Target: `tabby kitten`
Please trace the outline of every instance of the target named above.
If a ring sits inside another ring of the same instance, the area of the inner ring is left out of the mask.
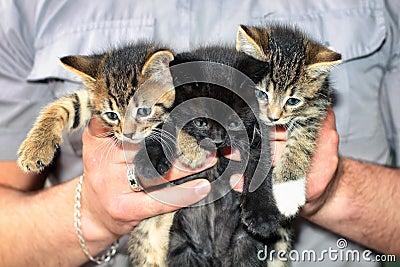
[[[270,249],[279,244],[281,249],[289,249],[290,245],[287,233],[279,225],[281,216],[275,206],[272,194],[271,173],[269,173],[270,159],[268,142],[262,147],[262,135],[268,136],[266,126],[258,124],[254,113],[257,108],[257,102],[253,92],[247,89],[253,85],[240,76],[238,71],[245,73],[256,82],[260,81],[267,65],[228,48],[214,47],[206,47],[187,53],[178,54],[172,62],[171,73],[174,79],[176,98],[167,123],[173,123],[177,145],[177,154],[183,162],[190,166],[201,165],[209,153],[220,153],[220,149],[227,147],[235,147],[241,152],[242,158],[249,160],[234,164],[227,159],[221,156],[215,166],[192,177],[204,177],[212,182],[212,190],[200,204],[177,211],[174,215],[162,215],[160,219],[152,218],[141,224],[132,231],[129,243],[131,262],[132,266],[263,266],[267,263],[257,259],[257,253],[267,245]],[[241,204],[254,201],[253,197],[259,195],[265,196],[256,204],[262,206],[264,213],[261,223],[269,236],[253,236],[241,222]],[[261,186],[254,193],[246,192],[249,182],[246,182],[243,195],[232,190],[228,180],[232,173],[245,173],[245,180],[251,180],[257,166],[263,177]],[[273,264],[284,267],[285,263],[274,258]],[[162,149],[153,157],[162,154]]]
[[[331,103],[331,94],[328,76],[332,68],[341,62],[341,55],[313,40],[298,30],[286,26],[272,25],[261,28],[242,25],[238,28],[236,46],[237,50],[245,53],[259,60],[269,63],[270,68],[265,74],[263,79],[258,83],[255,92],[258,100],[260,111],[260,119],[269,126],[276,126],[280,125],[285,127],[287,134],[286,146],[279,162],[273,171],[273,193],[280,212],[287,217],[293,217],[298,211],[299,207],[305,204],[306,198],[306,175],[310,166],[310,162],[316,146],[316,141],[320,133],[321,123],[326,116],[327,110]]]
[[[109,129],[109,133],[119,142],[125,141],[137,143],[143,140],[167,115],[162,108],[172,106],[174,99],[174,93],[172,81],[168,68],[169,63],[173,58],[173,54],[170,50],[149,43],[142,42],[128,45],[118,49],[113,49],[101,54],[97,54],[89,56],[68,56],[61,58],[62,64],[68,69],[81,76],[84,82],[85,87],[53,102],[44,109],[18,150],[18,164],[25,172],[38,172],[51,163],[55,152],[62,142],[62,132],[74,130],[86,126],[92,116],[96,117]],[[154,98],[148,98],[149,91],[161,97]],[[124,126],[124,117],[127,112],[127,118]],[[139,88],[141,88],[141,94],[136,94]]]

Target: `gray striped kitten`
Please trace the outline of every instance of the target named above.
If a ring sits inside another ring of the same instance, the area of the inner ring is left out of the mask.
[[[295,216],[300,207],[306,203],[306,177],[316,145],[316,141],[320,133],[321,123],[326,116],[327,110],[331,103],[331,93],[328,76],[332,68],[341,62],[341,55],[313,40],[298,30],[287,26],[279,25],[271,25],[263,27],[253,27],[241,25],[237,33],[236,49],[262,61],[268,62],[271,67],[257,87],[255,93],[257,97],[260,109],[260,119],[268,125],[285,127],[287,134],[287,141],[281,158],[273,172],[273,193],[278,207],[283,216],[290,217]]]
[[[55,152],[62,142],[62,132],[71,131],[85,126],[93,116],[98,118],[101,123],[110,130],[108,134],[113,137],[117,144],[121,144],[123,140],[134,143],[139,143],[151,134],[152,130],[165,120],[167,114],[164,110],[174,103],[175,93],[172,80],[168,69],[169,63],[174,57],[170,50],[150,43],[141,42],[114,49],[111,49],[104,53],[87,56],[79,55],[62,57],[61,62],[66,68],[81,76],[85,84],[84,88],[76,91],[49,104],[42,112],[18,150],[18,163],[21,169],[27,172],[39,172],[51,163]],[[155,91],[164,95],[155,99],[149,98]],[[126,112],[132,118],[124,120]],[[135,94],[140,86],[141,94]],[[132,101],[133,105],[128,104]]]

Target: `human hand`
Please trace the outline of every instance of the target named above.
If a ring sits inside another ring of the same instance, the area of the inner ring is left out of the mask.
[[[324,202],[324,198],[328,193],[327,188],[334,176],[338,165],[338,148],[339,138],[336,130],[335,117],[333,110],[329,109],[326,117],[323,122],[320,135],[317,142],[317,146],[312,159],[311,166],[308,172],[307,177],[306,197],[307,201],[306,203],[302,208],[301,214],[304,216],[310,215],[318,210]],[[272,141],[271,145],[273,158],[273,167],[277,164],[286,144],[286,131],[282,128],[277,128],[271,137]]]
[[[321,132],[317,142],[317,147],[312,159],[311,165],[307,177],[307,186],[306,190],[307,200],[306,204],[302,207],[301,214],[306,217],[311,215],[318,211],[324,203],[330,192],[329,186],[334,180],[335,174],[338,167],[339,159],[338,151],[339,137],[336,128],[335,116],[333,110],[329,108],[327,116],[323,122]]]
[[[83,155],[85,179],[83,183],[82,196],[82,228],[88,242],[98,240],[107,236],[114,239],[129,232],[142,220],[149,217],[176,210],[181,207],[196,203],[207,195],[211,187],[207,180],[201,179],[188,182],[181,185],[154,191],[149,194],[143,192],[135,192],[131,190],[126,177],[127,169],[124,151],[121,145],[117,146],[112,138],[104,135],[106,131],[97,120],[93,118],[88,129],[83,132]],[[201,170],[189,171],[175,167],[167,174],[177,179]],[[140,145],[136,147],[130,147],[131,151],[137,151]],[[212,157],[210,164],[214,164],[217,160]]]
[[[307,176],[307,186],[306,190],[307,200],[306,204],[302,207],[302,214],[306,216],[318,210],[323,203],[324,196],[328,193],[326,190],[335,174],[338,164],[338,148],[339,138],[336,130],[335,117],[333,110],[329,108],[327,116],[323,122],[320,136],[317,143],[317,148],[313,156],[311,167]],[[286,145],[286,133],[284,127],[277,127],[275,132],[271,133],[271,143],[272,165],[275,167]],[[242,191],[243,187],[243,176],[238,174],[233,176],[232,176],[230,181],[233,189],[237,191]],[[238,155],[238,151],[231,151],[231,154],[227,155],[230,159],[236,160],[240,160],[240,155]]]

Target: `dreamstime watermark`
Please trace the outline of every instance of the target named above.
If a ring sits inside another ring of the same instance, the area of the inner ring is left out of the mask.
[[[159,190],[153,190],[173,185],[183,195],[185,191],[194,190],[187,186],[182,186],[166,179],[171,177],[161,175],[158,168],[168,169],[173,165],[176,170],[189,173],[195,168],[207,166],[207,157],[217,153],[219,149],[228,147],[240,152],[240,160],[238,165],[234,160],[230,161],[211,183],[214,188],[218,188],[214,194],[193,205],[197,206],[211,203],[223,197],[232,191],[231,186],[224,186],[233,174],[240,174],[245,172],[251,155],[247,152],[259,153],[258,161],[251,166],[252,175],[247,190],[251,192],[264,185],[264,181],[269,178],[268,174],[272,164],[271,156],[275,147],[270,148],[269,135],[276,129],[271,126],[267,128],[258,116],[259,109],[255,91],[256,85],[248,76],[237,69],[224,64],[205,61],[192,61],[172,66],[162,74],[157,75],[146,81],[138,88],[130,102],[123,120],[123,135],[127,138],[123,139],[123,149],[128,166],[140,185],[150,196],[159,201],[174,206],[181,206],[180,199],[170,194],[164,194]],[[137,152],[137,147],[131,143],[144,145],[145,153]],[[210,125],[210,129],[196,125],[196,122],[201,124]],[[174,164],[176,157],[180,157],[182,164]],[[148,115],[138,114],[145,107]],[[192,175],[188,175],[183,180],[194,179]],[[160,79],[159,77],[170,77],[170,79]],[[196,132],[196,137],[188,131]],[[165,112],[165,117],[161,116]],[[219,167],[213,169],[217,171]]]
[[[270,249],[266,246],[262,249],[258,251],[257,256],[260,261],[271,261],[275,260],[297,262],[326,262],[324,261],[341,262],[396,262],[396,255],[375,254],[369,249],[362,251],[354,249],[348,249],[348,244],[347,239],[341,238],[336,241],[336,247],[328,247],[328,248],[317,252],[317,251],[310,249],[301,251],[295,250],[285,251],[287,250],[278,250]]]

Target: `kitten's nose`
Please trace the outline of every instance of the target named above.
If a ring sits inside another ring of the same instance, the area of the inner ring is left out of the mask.
[[[123,136],[129,139],[132,139],[133,135],[133,133],[123,133]]]
[[[218,131],[215,135],[212,141],[213,141],[213,142],[217,147],[223,144],[224,142],[223,133],[220,131]]]
[[[268,119],[272,122],[277,122],[280,118],[281,117],[276,117],[268,116]]]
[[[223,144],[225,142],[221,139],[216,139],[218,140],[214,140],[213,142],[217,147]]]

